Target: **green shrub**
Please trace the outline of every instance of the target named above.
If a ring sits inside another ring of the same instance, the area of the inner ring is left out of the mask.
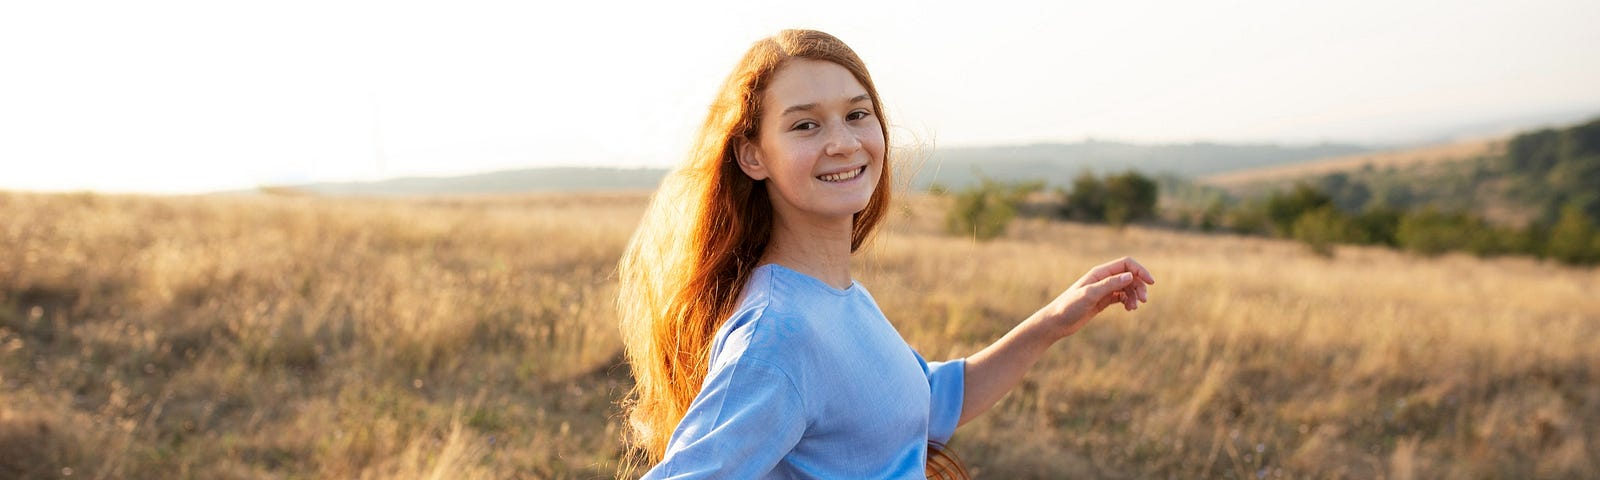
[[[1292,236],[1293,227],[1299,217],[1309,212],[1332,204],[1331,198],[1310,184],[1298,181],[1291,192],[1274,192],[1268,197],[1265,207],[1265,213],[1273,228],[1273,233],[1282,237]]]
[[[1155,180],[1130,170],[1122,174],[1107,176],[1104,182],[1105,194],[1105,220],[1112,225],[1119,227],[1128,223],[1154,217],[1156,204],[1159,197],[1158,186]]]
[[[980,184],[953,193],[954,205],[947,211],[946,228],[951,234],[970,235],[979,240],[988,240],[999,236],[1004,233],[1007,225],[1018,214],[1018,207],[1025,197],[1043,186],[1039,182],[1003,183],[982,177]]]
[[[1402,214],[1399,210],[1383,206],[1376,206],[1367,209],[1352,219],[1352,224],[1360,233],[1360,243],[1389,246],[1394,246],[1398,244],[1396,237],[1398,227]]]
[[[1478,234],[1473,230],[1482,223],[1475,222],[1463,213],[1443,213],[1432,207],[1427,207],[1408,213],[1401,218],[1396,233],[1397,244],[1403,249],[1424,255],[1436,255],[1455,250],[1466,250],[1472,243],[1472,238]]]
[[[1562,262],[1572,264],[1589,264],[1600,260],[1600,249],[1596,248],[1595,226],[1577,205],[1569,205],[1564,208],[1558,220],[1551,228],[1546,249],[1547,256]]]
[[[1228,229],[1236,233],[1251,235],[1265,235],[1270,233],[1270,222],[1266,213],[1264,204],[1258,201],[1251,201],[1240,205],[1227,213],[1226,222]]]
[[[1315,254],[1327,257],[1333,254],[1333,245],[1340,243],[1363,243],[1364,239],[1361,231],[1348,216],[1329,204],[1323,206],[1299,216],[1291,228],[1292,237],[1308,245]]]
[[[1209,233],[1220,227],[1225,213],[1225,207],[1222,199],[1213,199],[1201,214],[1199,222],[1199,227],[1201,231]]]
[[[1106,222],[1119,227],[1126,224],[1154,217],[1159,196],[1159,185],[1154,179],[1130,170],[1121,174],[1109,175],[1102,180],[1088,171],[1083,172],[1075,178],[1071,190],[1060,191],[1065,198],[1065,202],[1059,210],[1061,217],[1073,220],[1092,222]]]
[[[1065,202],[1060,211],[1063,217],[1072,220],[1092,222],[1105,221],[1106,203],[1105,184],[1090,171],[1084,170],[1074,180],[1070,190],[1062,192],[1065,198]]]

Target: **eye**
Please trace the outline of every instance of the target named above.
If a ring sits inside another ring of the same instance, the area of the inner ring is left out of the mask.
[[[846,119],[851,121],[856,120],[863,119],[871,115],[869,111],[863,110],[857,110],[851,112],[847,115]]]
[[[807,120],[808,121],[803,121],[796,124],[790,129],[794,130],[812,130],[820,127],[816,122]]]

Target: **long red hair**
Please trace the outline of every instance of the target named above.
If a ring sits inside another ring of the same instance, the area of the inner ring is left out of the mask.
[[[773,209],[764,184],[745,175],[733,156],[739,139],[757,142],[766,83],[793,59],[814,59],[844,66],[869,93],[883,136],[883,171],[865,209],[854,215],[850,241],[851,254],[867,242],[889,208],[892,173],[888,125],[877,90],[864,62],[839,38],[813,30],[786,30],[754,43],[726,79],[685,162],[663,179],[618,266],[622,343],[634,375],[634,387],[622,404],[630,450],[623,470],[660,461],[671,436],[701,388],[710,364],[710,341],[738,304],[745,282],[761,257],[773,230]],[[941,445],[930,445],[929,478],[966,478],[965,468]]]
[[[698,393],[708,369],[711,344],[715,333],[737,305],[744,283],[764,252],[771,235],[773,212],[765,185],[745,175],[735,162],[736,139],[758,140],[765,85],[792,59],[824,60],[845,67],[868,92],[884,135],[885,160],[876,188],[864,210],[853,215],[852,253],[867,241],[885,214],[890,199],[892,171],[888,151],[888,129],[878,92],[863,62],[845,43],[826,33],[808,30],[786,30],[754,43],[726,79],[709,110],[689,157],[663,180],[619,264],[621,330],[628,361],[636,383],[623,405],[634,460],[653,464],[662,458],[671,434]]]

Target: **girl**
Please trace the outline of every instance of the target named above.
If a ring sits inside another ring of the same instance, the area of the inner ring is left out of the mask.
[[[966,359],[927,363],[891,326],[864,287],[851,279],[850,258],[872,234],[889,204],[892,171],[880,98],[862,61],[839,39],[818,31],[788,30],[754,43],[725,82],[709,111],[689,160],[664,180],[619,265],[621,328],[636,384],[624,406],[634,446],[655,466],[644,477],[793,478],[917,478],[949,467],[963,472],[940,447],[960,425],[982,414],[1015,385],[1051,344],[1075,332],[1103,308],[1119,303],[1130,311],[1146,300],[1151,273],[1127,257],[1095,267],[1059,296],[993,344]]]

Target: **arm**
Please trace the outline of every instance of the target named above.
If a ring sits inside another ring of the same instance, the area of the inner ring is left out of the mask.
[[[757,478],[765,475],[798,443],[806,427],[804,402],[791,378],[776,366],[758,359],[742,358],[709,374],[701,392],[692,403],[673,435],[662,461],[644,475],[644,479],[721,478]]]
[[[1139,303],[1148,301],[1148,286],[1155,282],[1149,271],[1130,258],[1125,257],[1093,268],[1055,299],[1020,323],[1000,339],[966,359],[963,401],[959,423],[964,424],[985,412],[1020,382],[1024,375],[1053,344],[1077,331],[1097,314],[1113,304],[1121,303],[1129,311],[1137,309]]]

